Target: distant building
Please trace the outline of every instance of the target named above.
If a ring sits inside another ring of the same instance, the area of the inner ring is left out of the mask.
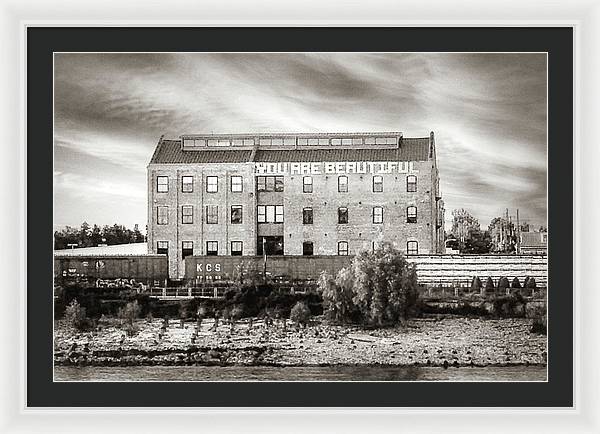
[[[548,233],[546,232],[522,232],[520,240],[520,254],[532,254],[547,255]]]
[[[388,242],[410,255],[444,253],[444,210],[440,192],[434,135],[421,138],[405,138],[398,132],[378,133],[334,133],[182,135],[178,140],[160,140],[148,167],[148,253],[168,255],[170,278],[183,278],[185,256],[319,255],[352,255]]]

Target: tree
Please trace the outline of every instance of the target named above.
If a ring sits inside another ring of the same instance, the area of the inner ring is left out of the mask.
[[[328,273],[324,271],[320,274],[318,282],[318,288],[323,298],[324,309],[326,310],[329,316],[333,321],[341,323],[349,320],[351,312],[356,308],[353,301],[354,293],[353,289],[354,279],[352,272],[349,268],[342,268],[338,273],[335,279]]]
[[[381,326],[407,318],[416,304],[418,294],[417,287],[417,277],[414,265],[407,262],[403,254],[388,244],[384,244],[380,249],[370,252],[362,252],[353,259],[352,268],[354,279],[353,289],[355,294],[353,300],[359,309],[365,322],[371,325]]]
[[[491,277],[488,277],[486,281],[485,287],[486,293],[494,292],[495,288],[493,281]]]
[[[506,291],[507,287],[508,289],[510,285],[508,278],[507,277],[503,277],[499,280],[497,290],[498,288],[498,292],[502,293]]]
[[[132,302],[127,303],[125,307],[118,309],[118,317],[124,322],[129,325],[133,325],[134,321],[139,317],[141,312],[141,308],[139,305],[137,299]]]
[[[291,320],[299,325],[301,324],[304,325],[308,323],[311,317],[311,313],[308,307],[305,302],[298,301],[291,310],[290,317]]]
[[[478,276],[474,276],[471,283],[471,291],[474,292],[480,292],[482,285],[482,283]]]
[[[68,324],[72,327],[78,330],[84,330],[88,325],[88,319],[86,313],[86,308],[81,306],[75,298],[66,308],[64,317]]]
[[[480,231],[480,226],[479,221],[468,212],[464,209],[455,210],[452,211],[453,220],[452,233],[462,244],[469,238],[472,231]]]
[[[485,254],[489,253],[492,247],[492,243],[490,235],[487,231],[474,230],[470,232],[468,237],[463,244],[461,251],[461,253],[472,254]]]

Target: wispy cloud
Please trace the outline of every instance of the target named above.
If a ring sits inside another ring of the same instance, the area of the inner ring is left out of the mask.
[[[57,188],[71,192],[57,195],[64,220],[76,224],[85,202],[89,220],[106,218],[102,207],[112,200],[117,202],[127,195],[145,195],[145,169],[160,135],[176,137],[183,133],[212,132],[306,131],[358,131],[401,130],[407,136],[425,136],[435,130],[442,189],[448,212],[455,208],[467,208],[486,226],[491,218],[504,212],[505,208],[520,208],[521,214],[536,224],[545,223],[546,216],[546,57],[539,54],[450,54],[320,53],[296,54],[191,54],[58,54],[55,59],[55,122],[56,170],[62,172]],[[69,174],[84,176],[92,173],[97,187],[88,189],[85,201],[74,199],[76,192],[69,188]],[[145,222],[146,214],[143,206],[118,207],[109,223],[115,220]]]

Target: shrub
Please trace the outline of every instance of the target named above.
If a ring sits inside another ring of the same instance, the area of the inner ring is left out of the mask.
[[[85,307],[82,307],[75,298],[66,308],[64,317],[68,324],[72,327],[78,330],[84,330],[88,325],[88,320]]]
[[[493,281],[491,277],[488,277],[486,281],[485,287],[486,293],[493,292],[494,292],[495,288]]]
[[[530,289],[536,289],[536,282],[534,277],[527,277],[525,282],[524,287]]]
[[[296,323],[304,325],[308,323],[311,317],[311,313],[308,307],[305,302],[300,302],[300,301],[295,304],[291,310],[290,319]]]
[[[354,295],[353,286],[353,275],[351,270],[343,267],[338,273],[335,279],[328,273],[324,271],[319,277],[318,284],[318,290],[322,295],[324,308],[331,319],[337,322],[344,322],[349,320],[351,311],[355,310],[355,306],[353,300]]]
[[[520,289],[522,287],[518,278],[519,277],[515,277],[512,282],[511,284],[511,288],[516,289]]]
[[[509,288],[510,282],[509,284],[508,278],[504,277],[503,277],[499,280],[498,285],[498,287],[497,288],[500,293],[506,292],[506,289]]]
[[[471,283],[471,291],[474,292],[479,292],[482,286],[482,283],[478,276],[474,276]]]
[[[125,307],[118,309],[118,318],[126,324],[126,325],[133,326],[135,319],[139,317],[141,312],[141,309],[136,299],[133,302],[127,303]]]
[[[244,311],[243,306],[237,305],[232,308],[230,315],[230,317],[232,321],[236,321],[242,318],[244,314]]]

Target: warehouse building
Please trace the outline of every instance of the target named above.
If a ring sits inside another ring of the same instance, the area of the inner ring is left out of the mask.
[[[168,254],[170,278],[176,279],[184,276],[184,260],[186,256],[237,255],[352,255],[388,241],[409,255],[442,253],[444,249],[444,210],[439,185],[434,134],[421,138],[405,138],[398,132],[378,133],[254,134],[183,135],[177,140],[160,139],[148,167],[148,254]]]

